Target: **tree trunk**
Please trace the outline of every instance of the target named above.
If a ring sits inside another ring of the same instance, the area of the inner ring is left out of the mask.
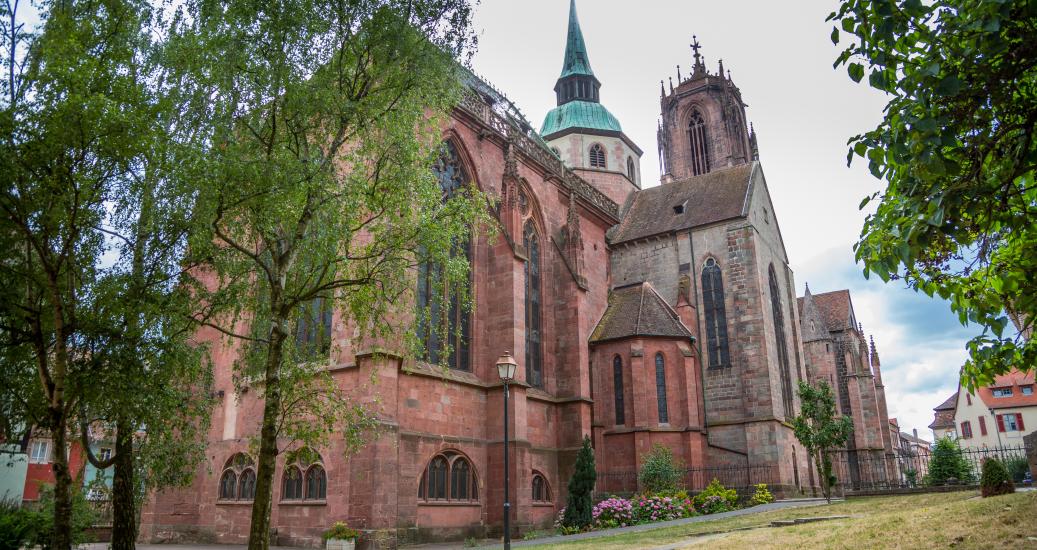
[[[823,496],[826,498],[827,503],[831,503],[830,487],[828,485],[830,473],[825,470],[824,465],[824,460],[822,456],[822,451],[818,450],[816,453],[814,458],[815,462],[815,466],[818,472],[820,478],[822,491]]]
[[[54,495],[54,521],[51,542],[52,550],[70,550],[72,545],[72,504],[71,499],[72,481],[66,449],[68,443],[66,437],[66,416],[64,412],[63,400],[56,405],[52,405],[50,412],[52,425],[51,432],[54,447],[52,455],[52,468],[55,476]]]
[[[280,372],[285,338],[284,328],[286,321],[283,317],[274,320],[268,349],[264,393],[264,408],[262,422],[255,494],[253,501],[251,524],[249,537],[248,550],[269,550],[270,519],[275,461],[278,453],[277,440],[277,425],[281,404]],[[273,298],[272,309],[277,312],[281,307]]]
[[[115,456],[112,492],[112,500],[113,516],[111,550],[135,550],[135,543],[137,535],[136,507],[134,475],[135,463],[133,444],[134,431],[129,421],[121,415],[117,420],[117,429],[115,445]]]

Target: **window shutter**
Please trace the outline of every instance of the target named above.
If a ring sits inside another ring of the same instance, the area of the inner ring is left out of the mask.
[[[1020,431],[1025,431],[1025,429],[1023,421],[1023,417],[1022,413],[1016,413],[1017,420],[1017,424]]]
[[[996,415],[996,418],[998,426],[998,431],[1003,433],[1005,430],[1003,415]]]
[[[981,434],[983,436],[987,435],[987,429],[985,419],[986,418],[982,416],[980,417],[979,418],[979,423]]]

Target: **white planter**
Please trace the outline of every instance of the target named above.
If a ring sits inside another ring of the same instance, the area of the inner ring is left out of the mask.
[[[326,542],[326,550],[355,550],[355,539],[328,539]]]

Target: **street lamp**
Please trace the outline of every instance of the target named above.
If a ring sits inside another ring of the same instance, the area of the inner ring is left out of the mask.
[[[999,446],[999,456],[1003,459],[1003,446],[1000,435],[1000,431],[995,410],[993,408],[989,408],[989,411],[994,420],[992,428],[994,429],[997,434],[998,438]]]
[[[510,550],[510,521],[509,482],[508,423],[508,401],[509,397],[508,384],[513,381],[516,373],[517,364],[509,351],[505,351],[503,355],[498,358],[496,366],[499,376],[503,383],[504,423],[504,502],[503,506],[504,512],[504,550]]]

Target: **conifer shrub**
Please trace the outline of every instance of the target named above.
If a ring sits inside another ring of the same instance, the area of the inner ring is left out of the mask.
[[[988,458],[983,461],[982,466],[982,474],[980,484],[981,494],[983,498],[1012,493],[1015,491],[1010,475],[1004,464],[1000,460],[993,458]]]
[[[775,500],[773,494],[768,489],[767,485],[763,483],[755,485],[754,492],[748,505],[753,506],[770,503]]]
[[[943,485],[956,481],[960,483],[971,483],[974,479],[971,465],[965,457],[957,442],[947,436],[937,440],[932,451],[927,475],[923,478],[926,485]]]
[[[646,494],[674,493],[680,485],[683,475],[683,465],[673,455],[669,448],[659,444],[654,444],[642,465],[638,474],[639,481],[642,491]]]
[[[584,529],[590,526],[593,520],[592,511],[593,507],[592,496],[596,479],[595,463],[590,438],[585,436],[582,448],[578,454],[573,473],[568,484],[568,497],[561,524],[563,528],[572,529]]]

